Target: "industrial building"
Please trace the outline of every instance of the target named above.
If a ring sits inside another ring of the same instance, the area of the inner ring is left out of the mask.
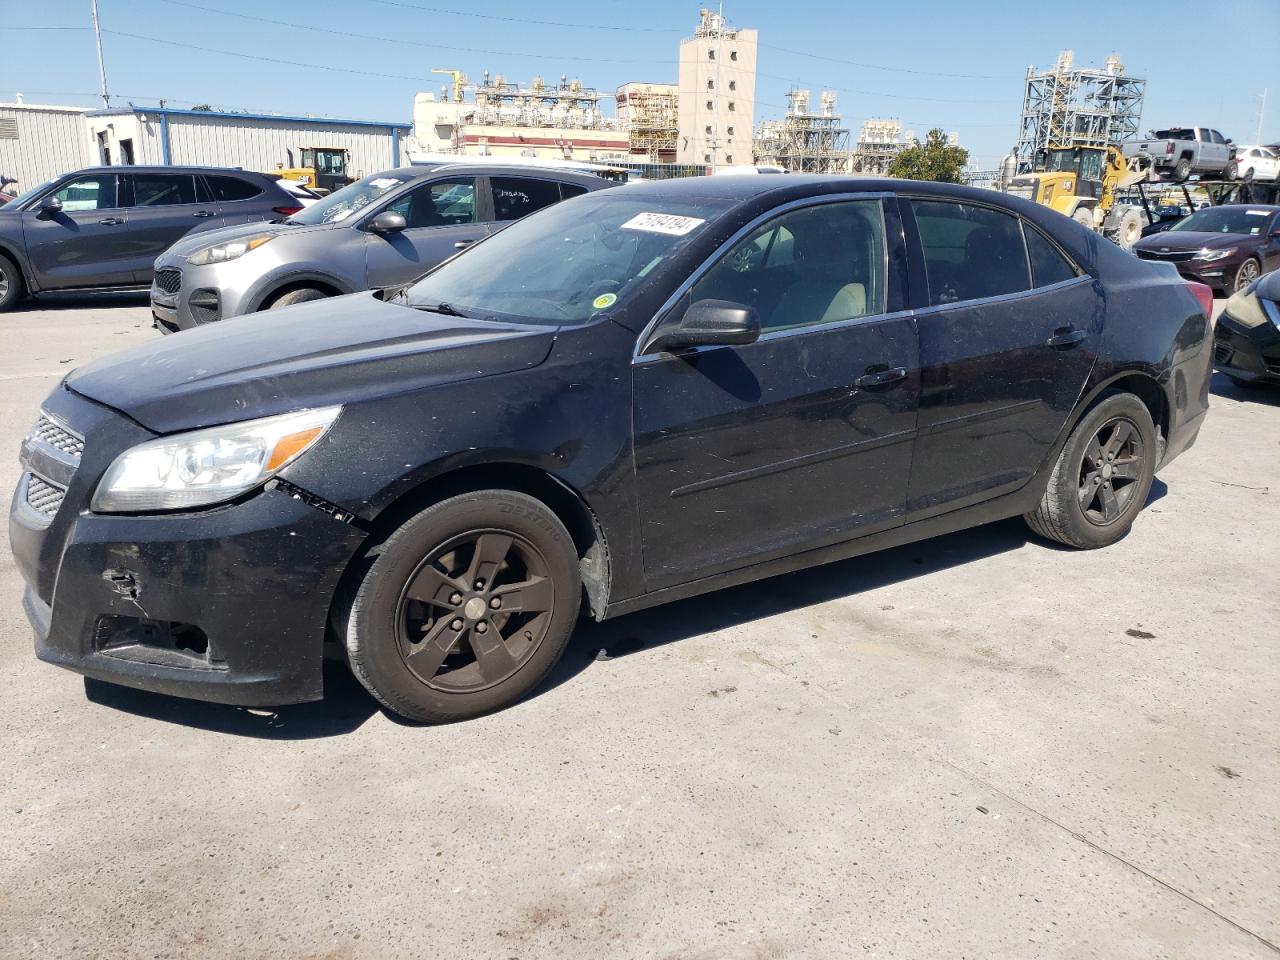
[[[730,28],[718,13],[703,8],[694,36],[680,42],[678,93],[679,98],[677,161],[686,164],[730,165],[751,163],[754,122],[757,48],[757,30]]]
[[[408,155],[464,154],[596,161],[627,156],[628,136],[615,121],[602,117],[599,107],[602,93],[564,75],[556,84],[535,76],[528,86],[512,83],[500,74],[491,77],[486,70],[481,83],[472,85],[460,71],[436,70],[453,75],[453,86],[442,87],[439,99],[432,93],[418,93],[414,102],[414,127]],[[466,99],[466,91],[473,91],[473,99]]]
[[[673,84],[629,82],[618,87],[615,95],[616,115],[619,126],[628,133],[628,157],[656,163],[674,163],[677,157],[678,143],[679,87]]]
[[[91,150],[92,141],[85,119],[87,108],[29,104],[18,102],[0,103],[0,175],[16,180],[19,191],[35,186],[64,172],[84,167],[97,161]]]
[[[785,116],[780,120],[764,121],[756,135],[754,146],[755,163],[779,165],[788,172],[805,173],[844,173],[849,169],[849,131],[836,109],[836,94],[831,91],[821,91],[820,108],[816,113],[810,111],[810,90],[792,90],[787,94],[789,103]]]
[[[850,172],[871,175],[885,175],[896,156],[915,139],[914,131],[907,131],[904,138],[903,123],[898,119],[870,118],[862,125],[850,162]]]
[[[1042,72],[1028,66],[1016,153],[1019,172],[1031,171],[1037,150],[1067,145],[1101,148],[1139,137],[1146,80],[1125,75],[1120,58],[1114,55],[1107,58],[1103,69],[1076,68],[1072,50],[1060,54],[1054,69]]]
[[[166,164],[227,166],[268,172],[276,168],[296,166],[302,148],[319,146],[349,150],[348,170],[356,177],[406,163],[404,143],[411,126],[407,123],[182,110],[165,107],[137,107],[103,110],[15,103],[0,105],[0,173],[18,180],[20,190],[71,170],[93,165]]]

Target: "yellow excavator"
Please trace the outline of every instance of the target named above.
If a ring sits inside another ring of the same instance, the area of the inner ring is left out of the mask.
[[[270,173],[286,179],[300,182],[322,196],[349,184],[354,180],[348,173],[350,154],[346,148],[312,146],[300,148],[301,164],[294,167],[293,150],[288,150],[288,166],[281,164]]]
[[[1145,221],[1140,208],[1134,205],[1117,203],[1117,193],[1149,178],[1149,173],[1127,160],[1117,146],[1070,146],[1039,150],[1034,158],[1032,172],[1014,176],[1008,182],[1008,191],[1047,206],[1102,234],[1127,249],[1140,238]]]

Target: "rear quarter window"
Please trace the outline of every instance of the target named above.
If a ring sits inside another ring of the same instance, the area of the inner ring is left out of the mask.
[[[233,177],[213,175],[206,175],[205,179],[213,200],[221,202],[230,202],[246,200],[261,195],[263,191],[261,187],[248,181]]]
[[[1033,283],[1035,287],[1047,286],[1075,278],[1078,274],[1074,266],[1035,228],[1024,221],[1023,226],[1032,272]]]

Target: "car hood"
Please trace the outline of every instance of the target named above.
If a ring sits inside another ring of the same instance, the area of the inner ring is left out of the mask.
[[[335,229],[338,224],[295,225],[262,221],[241,224],[204,230],[187,234],[168,248],[164,255],[166,259],[172,257],[185,258],[200,250],[213,245],[247,237],[269,234],[274,236],[285,235],[293,236],[308,233]]]
[[[1181,251],[1218,248],[1235,246],[1255,238],[1242,234],[1227,234],[1219,232],[1202,232],[1169,230],[1136,242],[1135,247],[1143,249],[1154,249],[1166,248],[1171,251]]]
[[[150,430],[161,434],[260,417],[316,406],[350,403],[452,382],[482,378],[536,366],[548,357],[558,327],[457,318],[382,302],[374,293],[364,292],[236,318],[170,336],[95,361],[72,372],[65,382],[71,390],[122,412]]]
[[[1268,300],[1280,302],[1280,269],[1264,275],[1259,281],[1255,289],[1257,295]]]

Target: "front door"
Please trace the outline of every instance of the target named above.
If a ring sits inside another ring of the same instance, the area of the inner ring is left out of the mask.
[[[475,177],[456,177],[431,181],[418,186],[381,209],[401,214],[406,220],[406,228],[399,233],[379,234],[369,233],[366,242],[367,288],[382,289],[406,283],[488,234],[480,209],[480,194]]]
[[[76,178],[61,185],[50,195],[62,202],[62,210],[57,213],[46,213],[30,208],[22,213],[24,241],[31,268],[40,289],[129,285],[133,279],[131,255],[124,241],[128,216],[117,198],[117,177],[113,174],[93,174]]]
[[[1094,362],[1102,325],[1103,305],[1091,278],[1079,271],[1040,231],[1011,214],[979,205],[930,200],[903,202],[908,237],[923,264],[925,304],[916,314],[922,374],[917,442],[907,503],[909,519],[918,519],[975,503],[1022,487],[1045,460],[1081,393]]]
[[[135,281],[150,284],[155,259],[175,242],[191,231],[216,226],[218,222],[218,210],[202,189],[197,193],[196,178],[191,174],[167,173],[133,173],[123,178],[129,192],[124,201],[128,205],[130,220],[127,243],[134,261]]]
[[[747,304],[756,310],[764,331],[756,343],[639,355],[633,365],[636,482],[648,589],[655,589],[893,527],[902,522],[915,422],[918,370],[915,334],[909,316],[902,312],[897,269],[887,276],[886,229],[880,199],[824,202],[783,213],[753,229],[705,272],[663,323],[677,322],[689,304],[708,299]]]

